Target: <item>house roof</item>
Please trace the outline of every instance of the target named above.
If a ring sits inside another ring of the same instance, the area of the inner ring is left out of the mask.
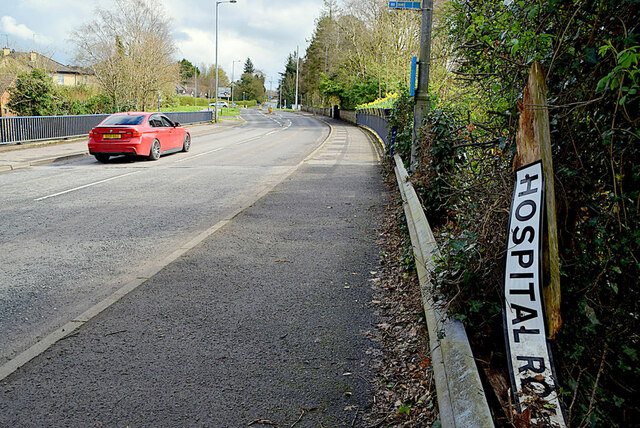
[[[36,61],[31,61],[31,53],[25,52],[12,51],[8,56],[32,67],[39,66],[50,72],[55,73],[77,74],[82,75],[92,75],[96,73],[92,70],[88,68],[74,66],[70,66],[64,65],[56,61],[38,53],[35,53],[36,57]]]

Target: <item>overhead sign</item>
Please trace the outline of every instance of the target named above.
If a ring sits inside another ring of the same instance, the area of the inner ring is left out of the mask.
[[[544,201],[544,190],[542,162],[539,161],[517,170],[509,223],[505,278],[505,298],[503,315],[509,366],[515,400],[520,412],[530,409],[532,422],[551,422],[551,426],[564,427],[565,423],[561,404],[558,398],[558,387],[546,333],[544,312],[541,289],[542,224]]]
[[[421,8],[421,2],[419,1],[389,1],[389,8],[402,9],[407,9],[420,10]]]
[[[223,87],[219,87],[218,90],[218,95],[216,95],[220,98],[227,98],[231,96],[231,88]]]

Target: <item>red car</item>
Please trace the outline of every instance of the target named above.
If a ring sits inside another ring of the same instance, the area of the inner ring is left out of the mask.
[[[145,156],[152,160],[157,160],[160,155],[180,151],[186,152],[190,149],[191,141],[190,134],[178,123],[174,123],[163,114],[146,112],[128,112],[112,114],[90,131],[88,146],[90,154],[94,155],[99,162],[106,162],[111,156],[124,155],[132,155]]]

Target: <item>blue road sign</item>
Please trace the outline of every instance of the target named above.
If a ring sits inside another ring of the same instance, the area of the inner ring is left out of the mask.
[[[413,56],[415,57],[412,57],[411,68],[410,90],[410,96],[415,96],[416,79],[417,69],[417,57]]]
[[[389,1],[389,2],[388,8],[403,9],[420,10],[421,8],[421,2],[419,1]]]

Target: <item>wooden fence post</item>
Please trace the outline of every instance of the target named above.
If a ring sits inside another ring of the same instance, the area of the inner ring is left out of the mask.
[[[541,159],[543,163],[545,187],[546,227],[543,246],[543,296],[549,337],[553,339],[561,326],[562,322],[560,307],[561,299],[559,267],[559,258],[557,234],[553,169],[547,98],[547,90],[544,73],[540,64],[536,62],[531,68],[527,86],[524,91],[522,104],[519,105],[520,113],[519,127],[516,138],[517,152],[514,161],[514,168],[518,168]]]

